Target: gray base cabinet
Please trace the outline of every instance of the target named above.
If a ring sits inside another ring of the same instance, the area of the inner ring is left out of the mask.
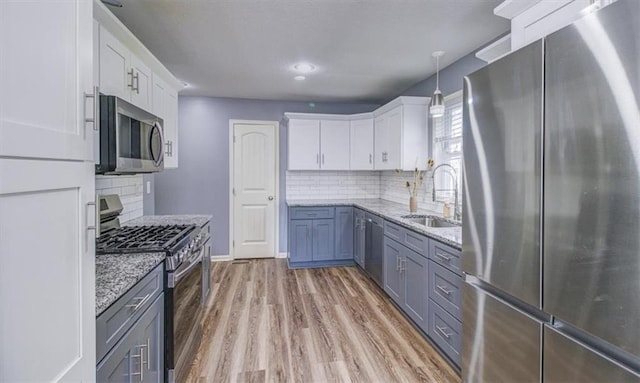
[[[384,221],[384,290],[398,306],[438,347],[440,351],[459,369],[461,361],[461,314],[463,280],[460,271],[460,251],[389,221]],[[356,250],[358,239],[356,235]]]
[[[343,265],[353,265],[354,257],[354,220],[352,207],[291,207],[289,211],[289,267],[295,268],[304,267],[338,266]]]
[[[366,237],[366,229],[365,212],[359,209],[354,209],[354,252],[353,256],[354,260],[361,268],[365,269],[365,259]]]
[[[427,332],[428,286],[428,260],[421,255],[407,248],[389,237],[385,237],[384,254],[384,290],[421,329]]]
[[[115,346],[97,366],[97,382],[130,382],[152,382],[161,383],[164,378],[164,294],[160,294],[155,301]]]
[[[336,235],[335,240],[336,245],[335,254],[335,259],[345,260],[354,259],[354,212],[352,207],[337,207],[335,211],[335,231]]]

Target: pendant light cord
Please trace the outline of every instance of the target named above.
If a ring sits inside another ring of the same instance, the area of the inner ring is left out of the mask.
[[[439,90],[439,56],[437,56],[436,59],[436,66],[437,70],[436,77],[436,90]]]

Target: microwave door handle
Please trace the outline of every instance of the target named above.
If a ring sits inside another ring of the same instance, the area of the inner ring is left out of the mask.
[[[161,125],[156,122],[153,124],[153,128],[158,130],[160,139],[160,152],[158,161],[154,160],[155,163],[156,161],[156,165],[161,163],[163,161],[164,157],[164,143],[165,145],[163,130],[161,126]],[[152,135],[150,135],[149,140],[150,152],[152,152],[151,148],[152,148],[153,144],[152,139]]]

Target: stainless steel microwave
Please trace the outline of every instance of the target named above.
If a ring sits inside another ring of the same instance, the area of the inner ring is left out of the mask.
[[[115,96],[100,95],[100,108],[99,119],[100,123],[99,140],[99,159],[96,169],[96,174],[129,174],[158,172],[164,170],[164,153],[163,120],[141,109],[122,99]]]

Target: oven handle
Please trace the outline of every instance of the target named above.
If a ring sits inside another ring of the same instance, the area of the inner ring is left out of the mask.
[[[181,280],[184,275],[188,273],[200,263],[202,262],[202,259],[199,259],[199,260],[190,264],[187,268],[180,272],[176,274],[175,273],[174,282],[176,284]]]

